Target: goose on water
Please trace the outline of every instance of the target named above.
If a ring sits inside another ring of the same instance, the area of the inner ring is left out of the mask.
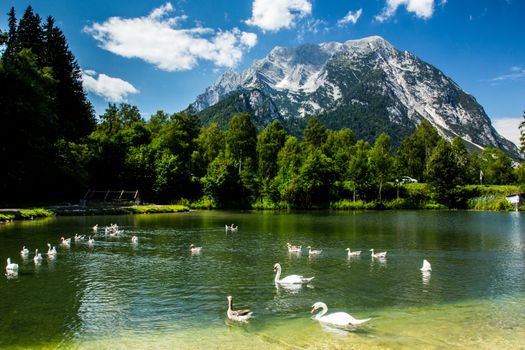
[[[321,308],[321,311],[314,316],[314,319],[324,324],[341,328],[353,328],[358,326],[370,320],[370,318],[366,319],[357,319],[347,313],[343,312],[338,312],[326,315],[328,309],[326,304],[322,302],[316,302],[312,307],[311,313],[315,312],[317,309]]]
[[[137,242],[138,244],[138,237],[134,235],[133,237],[132,235],[131,242],[136,244]]]
[[[361,252],[362,251],[351,251],[351,249],[350,248],[346,248],[347,253],[348,255],[348,257],[355,257],[360,256]]]
[[[90,236],[88,239],[87,243],[89,246],[93,246],[94,244],[94,239]]]
[[[35,255],[33,259],[35,264],[39,264],[41,263],[43,259],[41,253],[38,253],[38,249],[35,250]]]
[[[228,304],[227,316],[230,320],[242,322],[246,322],[252,316],[252,312],[248,309],[244,310],[233,310],[232,297],[233,296],[227,296]]]
[[[374,253],[374,249],[372,249],[374,248],[370,249],[372,259],[373,258],[386,258],[387,251],[386,253],[386,251],[384,252]]]
[[[53,257],[57,255],[56,247],[52,247],[50,243],[47,243],[48,249],[47,255],[50,257]]]
[[[281,266],[278,262],[274,266],[274,270],[276,273],[274,281],[279,284],[306,284],[310,282],[314,277],[312,277],[306,278],[300,275],[291,275],[287,276],[282,279],[280,279],[281,271]]]
[[[425,259],[424,258],[422,268],[420,270],[423,272],[428,272],[432,271],[431,264]]]
[[[322,250],[318,249],[312,249],[311,245],[306,248],[309,249],[309,255],[317,255],[321,254]]]
[[[193,244],[190,245],[190,250],[192,254],[200,254],[202,249],[202,247],[197,247]]]
[[[20,250],[20,254],[23,258],[27,258],[29,255],[29,249],[27,249],[24,245],[21,251]]]
[[[9,258],[7,258],[6,273],[8,275],[14,275],[18,273],[18,264],[14,263],[11,263],[11,259]]]
[[[71,238],[66,239],[63,237],[61,237],[61,241],[60,244],[65,247],[67,248],[70,247],[71,243]]]
[[[96,233],[98,230],[98,224],[96,224],[92,227],[92,231]]]
[[[74,239],[75,242],[77,242],[85,239],[85,235],[83,235],[75,234]]]
[[[225,230],[228,231],[237,231],[238,227],[238,226],[233,225],[235,224],[231,224],[229,227],[226,223],[225,228]]]
[[[293,253],[301,253],[302,246],[292,245],[289,243],[287,243],[288,252]]]

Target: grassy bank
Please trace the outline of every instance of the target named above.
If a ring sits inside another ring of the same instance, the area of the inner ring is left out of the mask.
[[[31,219],[50,217],[56,214],[52,211],[41,208],[35,208],[33,209],[22,209],[4,210],[0,211],[0,222],[6,222],[14,220],[33,220]]]
[[[57,215],[64,216],[74,216],[78,215],[80,216],[103,215],[118,215],[139,214],[162,213],[173,213],[189,211],[189,207],[184,205],[134,205],[136,206],[118,207],[88,207],[74,206],[62,207],[53,209]]]

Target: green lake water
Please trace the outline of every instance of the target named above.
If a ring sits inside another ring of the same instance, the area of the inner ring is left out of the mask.
[[[525,220],[522,213],[509,213],[450,211],[321,212],[275,213],[210,211],[170,214],[123,216],[63,217],[0,225],[0,258],[4,263],[8,257],[20,265],[17,278],[0,278],[0,349],[314,349],[510,349],[525,348]],[[370,322],[353,331],[341,331],[325,327],[311,319],[310,306],[317,301],[326,302],[329,312],[345,311],[357,318],[371,318]],[[296,274],[315,277],[311,284],[298,289],[275,288],[273,266],[277,261],[282,265],[283,275]],[[226,320],[226,295],[232,295],[237,308],[250,308],[254,314],[249,323],[241,324]],[[66,249],[59,246],[60,236],[71,237],[76,233],[89,235],[95,222],[100,226],[93,248],[83,241]],[[45,254],[47,241],[57,246],[58,256],[35,267],[32,259],[35,247]],[[320,256],[309,257],[305,247],[301,255],[287,253],[286,242],[323,249]],[[104,236],[103,227],[116,222],[123,231],[121,238]],[[369,248],[388,252],[386,261],[371,260]],[[424,258],[431,262],[433,271],[425,276],[419,271]],[[347,259],[346,247],[363,251],[361,258]],[[19,253],[24,244],[31,250],[30,259],[23,260]],[[190,243],[203,247],[200,255],[191,255]],[[239,226],[238,232],[225,232],[224,225],[233,223]],[[131,244],[131,235],[139,236],[139,244]]]

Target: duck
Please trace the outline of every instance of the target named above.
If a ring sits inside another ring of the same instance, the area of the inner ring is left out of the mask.
[[[321,254],[322,250],[318,249],[312,249],[311,245],[306,248],[309,249],[309,255],[317,255]]]
[[[233,310],[232,300],[232,296],[227,296],[228,303],[228,307],[227,314],[228,319],[235,321],[244,322],[251,318],[253,312],[247,309],[243,310]]]
[[[338,312],[330,314],[325,316],[328,309],[326,304],[322,302],[316,302],[312,307],[311,313],[315,312],[317,309],[321,308],[321,311],[314,316],[314,319],[324,324],[341,328],[353,328],[358,326],[370,320],[370,318],[366,319],[357,319],[347,313],[343,312]]]
[[[386,251],[384,252],[374,253],[374,249],[372,249],[374,248],[370,249],[372,259],[373,258],[386,258],[387,251],[386,253]]]
[[[68,248],[70,247],[71,243],[71,238],[66,239],[63,237],[61,237],[61,242],[60,244],[65,247]]]
[[[6,273],[8,275],[14,275],[18,273],[18,264],[14,263],[12,263],[10,258],[7,258]]]
[[[48,252],[47,253],[48,257],[53,257],[57,255],[57,252],[55,247],[54,246],[52,247],[50,243],[47,243],[48,248]]]
[[[20,254],[23,258],[27,258],[29,255],[29,249],[27,249],[24,245],[21,251],[20,250]]]
[[[132,235],[131,242],[136,244],[137,242],[138,244],[138,237],[134,235],[133,237]]]
[[[192,254],[199,254],[201,251],[202,247],[197,247],[193,244],[190,245],[190,250]]]
[[[361,252],[362,251],[354,251],[352,252],[350,248],[346,248],[346,249],[349,258],[350,257],[355,257],[360,256]]]
[[[35,250],[35,255],[33,259],[35,264],[39,264],[41,263],[43,259],[41,253],[38,253],[38,249]]]
[[[289,243],[287,243],[288,252],[291,253],[301,253],[302,246],[292,245]]]
[[[276,273],[274,281],[278,284],[306,284],[310,282],[310,281],[315,278],[313,277],[306,278],[300,275],[291,275],[287,276],[282,279],[280,279],[281,271],[281,266],[278,262],[274,266],[274,270]]]
[[[420,270],[423,272],[428,272],[432,271],[431,265],[425,258],[423,261],[423,264]]]

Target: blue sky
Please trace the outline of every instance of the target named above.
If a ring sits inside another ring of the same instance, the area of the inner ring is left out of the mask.
[[[33,0],[1,0],[0,5],[0,28],[7,29],[7,13],[13,5],[19,18],[30,4],[41,17],[53,16],[67,38],[71,49],[84,73],[84,85],[98,115],[103,113],[109,102],[125,102],[138,106],[145,118],[159,110],[171,113],[184,109],[228,68],[245,69],[255,59],[262,58],[275,46],[292,46],[329,41],[344,41],[379,34],[399,49],[407,50],[440,69],[480,102],[500,133],[514,141],[519,133],[517,127],[525,109],[525,0],[259,0],[185,0],[157,1],[119,0],[109,1]]]

